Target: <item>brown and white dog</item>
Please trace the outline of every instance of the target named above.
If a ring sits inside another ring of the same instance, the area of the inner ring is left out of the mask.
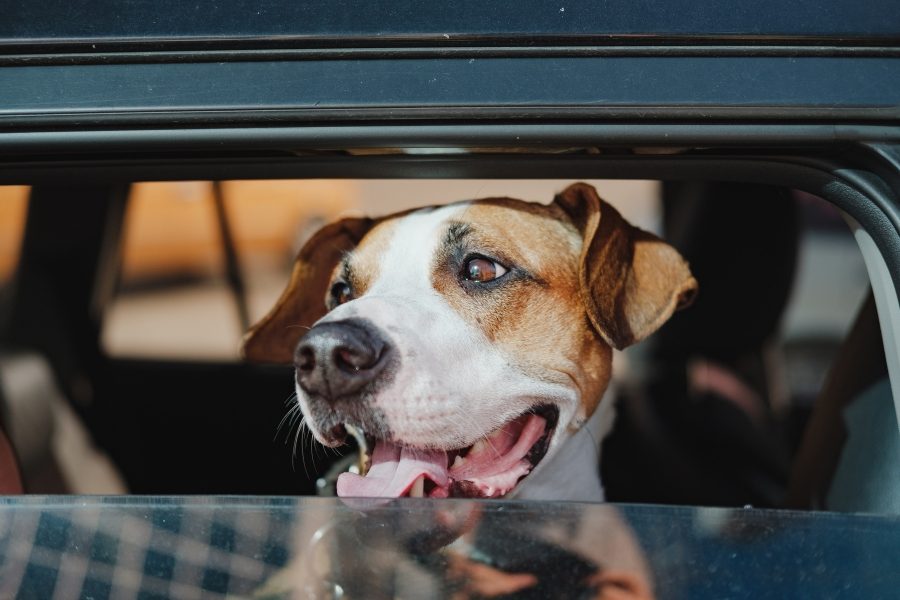
[[[680,254],[657,237],[631,226],[587,184],[570,185],[548,205],[505,198],[491,198],[415,210],[376,219],[347,218],[321,229],[299,253],[289,285],[272,311],[247,334],[244,355],[254,361],[295,364],[298,401],[308,427],[320,443],[333,447],[345,443],[348,426],[362,432],[374,449],[367,475],[343,474],[337,483],[339,496],[499,497],[556,500],[603,500],[597,471],[598,443],[585,424],[604,429],[612,414],[611,401],[600,402],[611,378],[612,349],[622,349],[649,335],[695,295],[697,284]]]

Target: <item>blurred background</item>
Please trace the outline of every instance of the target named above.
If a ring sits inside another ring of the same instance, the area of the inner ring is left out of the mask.
[[[734,459],[766,464],[745,477],[766,480],[741,495],[668,496],[627,482],[635,453],[654,454],[633,444],[647,434],[645,420],[624,414],[625,425],[642,431],[613,436],[608,456],[621,466],[604,475],[612,499],[736,503],[748,498],[774,503],[785,493],[787,470],[828,370],[869,290],[862,257],[839,213],[826,201],[792,190],[671,186],[658,181],[590,181],[632,223],[673,240],[707,279],[699,277],[702,297],[716,287],[708,281],[737,274],[734,284],[721,284],[723,313],[705,325],[672,323],[673,333],[662,332],[658,346],[642,344],[617,358],[616,383],[623,402],[642,411],[695,405],[693,372],[698,354],[746,383],[759,400],[734,400],[748,416],[754,438]],[[129,369],[146,363],[173,368],[207,363],[211,369],[238,362],[243,329],[266,313],[284,288],[294,254],[319,226],[343,216],[365,214],[374,216],[414,207],[482,197],[506,196],[546,203],[570,182],[549,180],[282,180],[256,181],[134,183],[128,190],[113,291],[100,316],[99,346],[104,361]],[[111,413],[66,396],[69,385],[50,385],[49,413],[6,415],[22,460],[27,490],[102,493],[189,491],[285,491],[277,485],[243,486],[236,481],[255,466],[233,464],[241,454],[227,454],[231,465],[217,466],[220,477],[169,486],[161,485],[167,469],[192,446],[189,439],[171,444],[178,447],[162,459],[158,445],[196,430],[204,458],[192,468],[202,469],[221,454],[209,444],[234,444],[234,439],[203,429],[204,417],[184,404],[207,388],[199,381],[138,418],[120,406]],[[278,394],[255,395],[246,410],[267,406],[255,444],[268,443],[279,462],[269,476],[313,480],[322,469],[322,451],[302,442],[297,450],[295,432],[273,417],[286,414],[292,380],[289,370],[265,375],[283,383]],[[758,307],[771,297],[771,315],[764,325],[752,325],[760,336],[759,364],[705,347],[685,348],[665,340],[707,327],[728,338],[727,323],[747,321],[747,305]],[[7,298],[13,295],[29,204],[29,187],[0,186],[0,288]],[[684,365],[677,371],[690,379],[674,394],[671,381],[656,389],[659,356]],[[53,379],[39,360],[6,367],[2,385],[15,387],[16,373],[33,372],[33,380]],[[130,400],[120,391],[148,385],[156,377],[141,371],[104,396],[115,396],[124,405]],[[179,402],[194,423],[167,432],[166,424],[177,418]],[[706,435],[693,424],[669,433],[672,440]],[[145,446],[124,459],[117,455],[131,436]],[[731,195],[720,215],[703,203]],[[697,234],[689,225],[705,218],[718,219]],[[156,431],[139,434],[115,430],[115,422],[136,432],[144,424]],[[725,239],[702,241],[706,231],[726,231]],[[721,465],[693,466],[715,478]],[[686,462],[698,462],[689,457],[710,452],[708,448],[687,450]],[[202,411],[216,411],[215,399],[205,398]],[[310,474],[306,456],[292,456],[298,452],[316,457]],[[714,255],[720,261],[705,268],[704,257]],[[8,402],[7,412],[29,412]],[[158,472],[156,479],[140,479],[144,472]],[[772,195],[772,202],[752,202]]]

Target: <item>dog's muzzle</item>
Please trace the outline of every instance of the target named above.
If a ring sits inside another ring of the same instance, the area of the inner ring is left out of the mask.
[[[300,341],[295,351],[294,359],[298,384],[307,393],[331,401],[358,392],[376,380],[388,364],[392,349],[388,342],[372,327],[359,320],[350,319],[341,321],[327,322],[314,326]]]

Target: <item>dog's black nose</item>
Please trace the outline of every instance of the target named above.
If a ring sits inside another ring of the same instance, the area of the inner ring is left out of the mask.
[[[390,346],[375,328],[354,319],[321,324],[314,327],[301,339],[296,349],[294,358],[297,382],[304,391],[330,399],[335,399],[355,392],[376,379],[388,362]]]

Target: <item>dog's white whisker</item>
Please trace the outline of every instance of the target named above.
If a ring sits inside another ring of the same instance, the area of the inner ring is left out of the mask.
[[[302,442],[300,445],[302,460],[305,472],[309,478],[309,472],[310,464],[315,469],[316,459],[318,455],[318,449],[322,446],[316,440],[307,420],[304,418],[299,425],[302,432]],[[311,452],[303,452],[303,446],[308,445]]]
[[[289,410],[287,414],[283,417],[278,429],[279,432],[284,426],[286,424],[287,433],[285,439],[285,444],[289,443],[292,430],[300,419],[302,419],[302,414],[298,407]]]
[[[298,416],[302,417],[302,415],[299,404],[294,403],[294,406],[290,407],[280,421],[276,429],[275,436],[272,441],[277,438],[282,429],[287,425],[288,433],[293,426],[295,421],[297,420]]]
[[[302,434],[304,428],[305,420],[301,417],[299,420],[295,421],[295,429],[291,451],[292,455],[292,465],[297,455],[297,450],[298,440]]]

